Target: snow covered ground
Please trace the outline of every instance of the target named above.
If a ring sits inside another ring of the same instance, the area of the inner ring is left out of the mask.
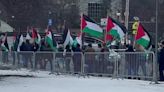
[[[0,70],[0,75],[9,75],[7,74],[13,75],[17,74],[18,75],[33,75],[36,77],[7,77],[3,78],[3,76],[0,80],[0,92],[164,92],[164,83],[159,84],[155,85],[156,84],[150,84],[150,82],[149,81],[135,80],[131,80],[123,79],[125,80],[119,79],[120,80],[115,79],[99,77],[85,77],[87,78],[74,76],[66,75],[49,75],[49,72],[28,72],[27,70],[17,71],[12,71]]]

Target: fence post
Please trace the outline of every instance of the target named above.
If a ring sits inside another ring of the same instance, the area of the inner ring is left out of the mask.
[[[155,56],[154,52],[153,55],[153,80],[155,84],[158,84],[158,77],[157,77],[158,75],[157,66],[158,68],[157,64],[158,66],[157,61],[157,56]]]
[[[112,77],[114,78],[112,79],[117,78],[117,74],[118,68],[117,70],[118,65],[117,67],[117,61],[115,57],[113,58],[114,60],[114,69],[113,73],[114,73]]]
[[[33,67],[34,71],[38,68],[37,67],[36,54],[38,52],[33,52],[33,57],[34,55],[33,59],[34,63],[34,69]]]
[[[53,58],[52,61],[48,61],[50,62],[50,66],[51,72],[50,74],[54,74],[54,67],[53,63],[55,60],[56,52],[48,52],[53,54]]]
[[[81,75],[85,77],[85,53],[81,52],[82,57],[81,60]]]
[[[85,53],[83,53],[81,52],[82,57],[81,60],[81,75],[84,75],[85,71],[84,72],[85,66]]]
[[[126,57],[125,59],[126,54],[125,56],[126,53],[121,53],[121,59],[123,59],[119,62],[123,63],[120,65],[122,66],[121,71],[121,78],[123,79],[125,75],[126,71],[126,59],[125,61]]]
[[[20,55],[21,57],[20,53],[22,52],[15,52],[16,54],[17,63],[18,65],[17,66],[19,70],[20,68]]]
[[[15,67],[16,61],[16,52],[14,51],[12,52],[11,52],[13,60],[13,64]]]

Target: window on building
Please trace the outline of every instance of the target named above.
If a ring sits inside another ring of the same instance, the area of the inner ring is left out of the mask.
[[[102,8],[102,3],[88,3],[88,16],[95,20],[96,22],[100,22],[100,20],[103,16],[102,17],[102,12],[103,6]]]

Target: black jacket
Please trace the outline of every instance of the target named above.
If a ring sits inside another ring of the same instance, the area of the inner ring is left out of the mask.
[[[162,48],[159,54],[159,65],[162,67],[164,67],[164,48]]]

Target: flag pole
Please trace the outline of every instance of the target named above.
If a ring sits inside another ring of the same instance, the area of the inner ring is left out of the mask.
[[[106,25],[105,32],[104,33],[105,35],[104,40],[105,45],[107,41],[106,37],[107,39],[107,24]],[[108,22],[108,15],[107,18],[106,23],[109,23]]]
[[[84,45],[84,34],[82,32],[82,27],[83,23],[82,25],[83,21],[83,12],[81,15],[80,21],[81,19],[80,30],[81,35],[82,39],[81,37],[82,43],[82,48]]]
[[[81,15],[80,21],[81,20],[80,28],[80,32],[82,32],[82,22],[83,12]]]

